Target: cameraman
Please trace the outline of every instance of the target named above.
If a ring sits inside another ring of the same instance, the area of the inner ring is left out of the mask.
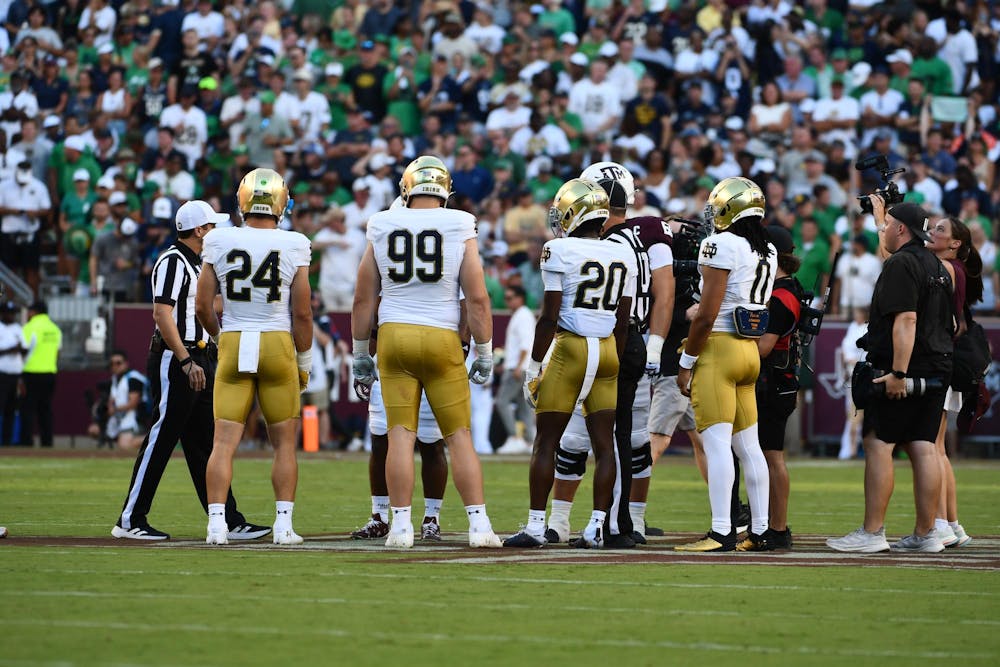
[[[952,331],[951,280],[939,260],[924,245],[929,225],[928,215],[922,207],[911,203],[897,204],[886,212],[884,200],[875,194],[870,196],[874,217],[884,246],[890,255],[874,288],[865,350],[875,378],[866,405],[863,432],[865,436],[865,514],[863,526],[841,538],[827,540],[827,545],[838,551],[872,553],[890,549],[884,533],[884,518],[894,485],[893,450],[895,443],[907,447],[913,468],[916,521],[915,532],[892,545],[893,552],[941,552],[945,547],[933,528],[941,484],[941,471],[934,444],[945,399],[945,388],[952,369]],[[855,379],[855,397],[865,392],[859,380]]]

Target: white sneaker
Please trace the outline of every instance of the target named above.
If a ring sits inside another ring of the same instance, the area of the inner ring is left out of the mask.
[[[487,531],[479,531],[473,530],[470,526],[469,535],[469,546],[473,548],[502,548],[503,544],[492,528],[488,528]]]
[[[516,455],[531,454],[533,450],[532,446],[527,443],[524,439],[511,436],[507,439],[503,446],[496,450],[496,454],[507,455]]]
[[[902,538],[891,546],[892,551],[897,552],[907,552],[936,553],[944,551],[945,547],[941,540],[933,528],[924,536],[918,536],[915,533]]]
[[[570,539],[571,529],[568,519],[564,521],[560,520],[553,521],[551,515],[545,534],[547,542],[552,543],[565,543]]]
[[[224,524],[214,530],[210,523],[207,530],[206,544],[213,545],[223,545],[228,544],[228,527]]]
[[[412,525],[407,525],[402,531],[390,530],[385,543],[386,548],[400,548],[405,549],[412,548],[414,541],[414,533]]]
[[[945,547],[960,547],[965,546],[971,542],[972,540],[971,536],[969,536],[961,525],[959,525],[953,529],[953,532],[956,537],[956,542],[950,545],[946,544]]]
[[[349,443],[345,451],[352,452],[356,452],[361,451],[364,447],[364,442],[358,437],[354,437]]]
[[[837,551],[859,553],[875,553],[889,550],[889,545],[885,537],[884,528],[880,528],[877,533],[868,533],[863,526],[840,538],[831,538],[826,541],[827,546]]]
[[[943,528],[935,528],[938,537],[946,548],[957,546],[958,538],[951,526],[948,525]]]
[[[273,544],[284,545],[297,545],[304,543],[304,538],[297,534],[291,526],[279,526],[275,524],[272,531],[273,537]]]
[[[0,526],[0,539],[5,538],[8,534],[7,528],[2,526]]]

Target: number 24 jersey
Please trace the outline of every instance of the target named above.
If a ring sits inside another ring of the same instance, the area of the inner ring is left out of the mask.
[[[552,239],[544,245],[540,264],[546,291],[561,291],[562,295],[558,325],[580,336],[604,338],[612,334],[616,325],[618,301],[623,297],[635,298],[636,290],[637,265],[634,251],[629,246],[605,240],[571,237]]]
[[[387,210],[373,215],[368,222],[367,237],[372,246],[381,281],[381,301],[379,307],[379,323],[402,323],[457,330],[459,322],[459,277],[467,240],[476,238],[476,223],[473,215],[453,209],[404,209]]]
[[[777,254],[773,245],[769,243],[770,254],[763,260],[751,247],[747,240],[730,232],[719,232],[706,237],[701,244],[698,259],[699,267],[707,266],[729,271],[725,294],[712,331],[736,333],[733,313],[738,306],[750,310],[765,310],[771,295],[777,267]]]
[[[219,281],[223,302],[222,331],[263,331],[291,331],[290,302],[290,286],[298,268],[310,265],[311,249],[309,239],[300,233],[275,229],[263,229],[247,227],[214,228],[205,238],[202,256],[204,261],[212,265]]]

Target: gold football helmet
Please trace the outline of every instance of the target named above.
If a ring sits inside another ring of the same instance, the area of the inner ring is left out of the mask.
[[[289,203],[289,190],[282,176],[272,169],[264,168],[259,168],[251,171],[244,176],[239,186],[237,194],[239,209],[244,217],[251,214],[270,215],[280,220],[287,210]]]
[[[582,224],[589,221],[598,220],[603,224],[610,215],[608,195],[602,187],[591,181],[578,178],[566,182],[558,191],[549,212],[548,221],[556,237],[568,236]]]
[[[446,203],[452,192],[452,181],[451,176],[446,166],[439,158],[429,155],[424,155],[413,160],[405,169],[400,180],[400,195],[404,203],[413,195],[426,195],[438,197]]]
[[[705,220],[713,225],[716,230],[723,231],[739,220],[755,216],[763,218],[765,213],[765,199],[763,191],[757,184],[750,180],[742,177],[731,177],[723,180],[717,184],[710,194],[704,212]]]

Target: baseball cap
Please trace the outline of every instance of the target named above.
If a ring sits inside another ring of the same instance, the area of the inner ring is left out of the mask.
[[[111,206],[128,203],[127,202],[126,194],[120,191],[112,192],[108,198],[108,204]]]
[[[16,312],[20,309],[15,302],[11,301],[7,301],[0,304],[0,312]]]
[[[276,97],[272,90],[265,90],[260,93],[258,97],[262,104],[274,104]]]
[[[120,224],[119,229],[122,234],[126,236],[130,236],[134,234],[138,231],[139,226],[135,221],[130,218],[125,218]]]
[[[886,58],[886,62],[893,63],[900,62],[912,65],[913,60],[912,55],[909,50],[902,48],[895,51]]]
[[[831,58],[833,60],[838,60],[847,59],[848,55],[846,50],[842,48],[837,48],[832,51]]]
[[[343,75],[344,71],[344,65],[338,62],[332,62],[326,65],[324,72],[327,77],[331,76],[335,76],[339,77]]]
[[[872,71],[871,65],[863,61],[855,64],[850,70],[851,76],[851,81],[854,88],[859,87],[864,85],[867,81]]]
[[[313,74],[311,69],[307,66],[303,66],[295,71],[293,76],[293,80],[299,80],[311,82],[314,80]]]
[[[617,46],[611,41],[605,41],[601,46],[598,53],[602,57],[609,58],[617,56],[619,51]]]
[[[794,243],[791,235],[787,229],[779,225],[770,225],[765,228],[771,240],[779,254],[791,254],[794,250]]]
[[[101,176],[96,183],[96,187],[99,188],[113,189],[115,185],[113,175],[107,174]]]
[[[59,127],[61,123],[59,117],[55,115],[48,115],[43,122],[43,128]]]
[[[826,158],[820,151],[816,150],[809,151],[804,157],[802,161],[807,161],[818,162],[824,164],[826,163]]]
[[[177,231],[191,230],[209,224],[220,224],[229,221],[229,215],[222,213],[218,213],[206,202],[199,200],[192,200],[187,202],[178,209],[175,218]]]
[[[394,164],[395,160],[391,157],[384,153],[378,153],[373,156],[369,162],[369,165],[373,172],[385,167]]]
[[[151,211],[152,218],[157,219],[170,219],[173,215],[173,206],[171,200],[166,197],[158,197],[153,203]]]
[[[905,202],[895,205],[886,212],[908,227],[915,236],[925,241],[930,240],[928,232],[929,224],[929,216],[924,208],[914,203]]]
[[[360,43],[360,49],[363,51],[369,51],[374,49],[374,41],[370,40],[366,40]]]
[[[98,54],[101,55],[110,54],[114,52],[114,48],[112,43],[106,42],[98,48]]]
[[[457,12],[453,11],[446,14],[444,18],[444,22],[449,23],[462,23],[462,16]]]
[[[565,32],[560,35],[559,40],[561,43],[575,46],[579,44],[579,39],[577,35],[573,32]]]
[[[352,192],[358,192],[364,190],[370,190],[370,185],[367,178],[359,178],[354,181],[352,188]]]
[[[158,57],[152,57],[148,62],[147,68],[151,70],[158,68],[163,67],[163,60]]]
[[[577,65],[582,67],[586,67],[589,63],[589,61],[586,55],[580,52],[576,52],[570,56],[569,61],[572,64]]]
[[[204,77],[198,81],[198,88],[201,90],[214,90],[218,89],[218,84],[217,80],[213,77],[209,76],[210,77]]]
[[[78,135],[74,135],[67,137],[64,143],[64,148],[77,151],[82,153],[86,148],[86,143],[82,136]]]
[[[73,181],[90,181],[90,173],[85,169],[81,168],[73,171]]]

